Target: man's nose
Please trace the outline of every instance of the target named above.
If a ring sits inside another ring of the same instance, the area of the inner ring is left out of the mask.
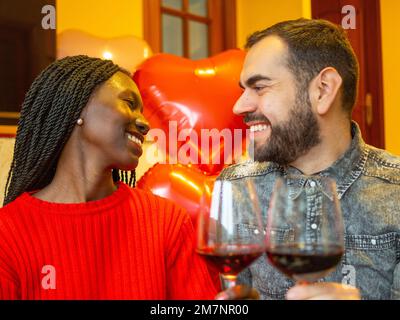
[[[236,102],[233,108],[233,113],[237,115],[242,115],[253,112],[257,109],[257,105],[255,101],[251,97],[247,91],[245,90],[243,93]]]
[[[144,116],[141,116],[136,119],[135,123],[138,130],[142,135],[146,135],[148,132],[150,128],[149,122],[147,120]]]

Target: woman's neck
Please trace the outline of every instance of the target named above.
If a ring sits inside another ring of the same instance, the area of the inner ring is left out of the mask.
[[[76,152],[77,148],[70,148],[66,146],[63,151],[58,162],[55,176],[50,184],[32,196],[42,200],[57,203],[80,203],[102,199],[112,194],[118,188],[113,181],[111,168],[106,168],[93,154],[89,157],[90,152]]]
[[[112,194],[118,187],[113,183],[111,173],[109,179],[107,178],[96,179],[89,181],[84,178],[78,179],[65,178],[60,175],[55,176],[50,184],[38,192],[33,195],[35,197],[45,201],[57,203],[81,203],[98,200],[102,199]]]

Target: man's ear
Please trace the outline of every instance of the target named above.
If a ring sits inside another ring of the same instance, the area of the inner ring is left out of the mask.
[[[339,74],[335,69],[331,67],[327,67],[322,70],[313,80],[310,87],[310,96],[315,107],[316,112],[320,115],[326,114],[329,110],[337,96],[339,91],[342,84],[342,78]]]

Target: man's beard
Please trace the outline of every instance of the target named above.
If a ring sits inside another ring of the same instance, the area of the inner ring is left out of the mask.
[[[289,118],[286,122],[272,126],[270,136],[266,142],[262,144],[254,144],[254,161],[270,161],[282,165],[286,165],[291,163],[304,154],[313,147],[320,143],[320,128],[316,116],[313,114],[308,94],[302,95],[299,92],[308,92],[305,90],[299,90],[297,95],[296,100],[289,113]],[[271,123],[266,117],[260,115],[248,114],[245,118],[245,122],[253,120],[259,120]]]

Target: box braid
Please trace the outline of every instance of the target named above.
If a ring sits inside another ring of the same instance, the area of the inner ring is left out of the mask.
[[[51,64],[35,79],[27,93],[23,103],[18,126],[13,157],[5,188],[4,206],[12,201],[24,192],[42,189],[50,183],[54,177],[59,156],[70,136],[78,118],[89,100],[91,94],[97,86],[107,80],[118,71],[130,74],[110,61],[80,55],[68,57],[58,60]],[[121,172],[117,169],[112,169],[112,176],[114,181],[123,181],[133,187],[136,179],[134,170],[129,177],[127,172]]]

